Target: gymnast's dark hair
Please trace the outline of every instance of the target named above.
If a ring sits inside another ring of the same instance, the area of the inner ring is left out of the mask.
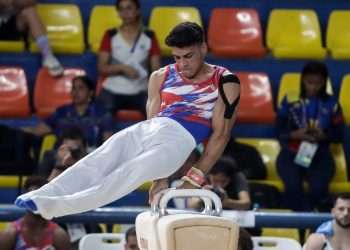
[[[311,61],[306,64],[303,68],[301,76],[300,90],[301,88],[300,97],[302,98],[306,98],[306,90],[305,85],[303,79],[305,75],[313,74],[315,75],[319,75],[322,77],[323,85],[319,93],[318,94],[319,97],[323,98],[323,99],[328,97],[326,90],[327,83],[328,77],[328,71],[327,67],[324,63],[316,61]]]
[[[201,44],[205,41],[204,33],[203,29],[197,23],[191,22],[183,22],[174,27],[166,38],[165,41],[166,45],[170,47],[176,47],[181,48],[191,46],[197,44]]]

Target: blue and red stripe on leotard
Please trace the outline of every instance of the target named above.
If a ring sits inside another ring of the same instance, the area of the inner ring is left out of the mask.
[[[198,144],[208,139],[212,131],[211,121],[215,104],[218,97],[218,85],[220,77],[227,69],[219,66],[213,65],[215,71],[209,79],[203,82],[197,83],[193,83],[182,78],[177,69],[176,64],[167,65],[165,78],[161,88],[161,104],[159,116],[172,118],[178,122],[190,132]]]

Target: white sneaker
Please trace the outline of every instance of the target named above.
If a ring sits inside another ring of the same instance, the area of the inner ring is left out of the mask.
[[[47,56],[43,59],[43,66],[47,68],[51,76],[58,76],[62,75],[64,70],[62,66],[56,58],[55,56],[51,55]]]

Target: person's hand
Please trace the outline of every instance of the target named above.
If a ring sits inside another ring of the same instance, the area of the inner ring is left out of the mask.
[[[314,142],[315,140],[314,136],[308,133],[308,129],[306,128],[302,128],[292,131],[290,135],[291,139],[298,140],[303,140],[311,142]]]
[[[149,190],[149,204],[151,204],[152,203],[154,198],[156,194],[163,190],[168,188],[169,186],[168,180],[166,177],[165,179],[161,179],[153,181],[153,182]]]
[[[315,128],[311,130],[311,134],[314,138],[316,143],[317,142],[322,141],[326,139],[326,136],[323,130],[319,128]]]
[[[138,71],[134,68],[132,66],[128,65],[124,64],[126,65],[123,65],[122,71],[124,74],[126,76],[131,79],[136,79],[140,76],[139,75]]]

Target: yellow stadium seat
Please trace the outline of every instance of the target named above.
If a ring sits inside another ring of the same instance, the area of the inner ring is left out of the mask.
[[[91,51],[96,53],[99,49],[102,38],[106,30],[111,28],[120,26],[122,22],[116,10],[115,6],[110,5],[110,6],[97,5],[93,8],[89,23],[88,32],[88,44]]]
[[[282,75],[281,81],[279,86],[278,97],[278,104],[280,105],[284,97],[288,94],[288,97],[291,96],[295,98],[299,98],[300,90],[300,84],[301,74],[299,73],[286,73]],[[333,94],[333,90],[332,85],[330,79],[329,79],[327,83],[327,93],[332,94]]]
[[[295,59],[306,58],[323,59],[326,55],[326,51],[322,46],[320,29],[318,19],[316,13],[312,10],[296,10],[276,9],[271,12],[268,22],[267,33],[267,45],[271,50],[274,57],[279,58],[286,58]]]
[[[185,21],[189,21],[194,22],[202,26],[202,22],[201,19],[200,14],[197,8],[193,7],[155,7],[152,11],[150,18],[149,28],[155,32],[163,55],[169,56],[171,53],[170,49],[165,43],[165,39],[173,27],[180,23]]]
[[[350,17],[350,11],[340,10],[336,10],[331,13],[328,23],[326,41],[326,46],[330,51],[333,58],[338,59],[350,59],[350,27],[349,23]]]
[[[0,176],[0,188],[18,188],[20,184],[20,178],[19,176],[11,175],[4,175]]]
[[[0,222],[0,232],[2,232],[6,230],[9,225],[9,223],[7,222]]]
[[[84,49],[84,35],[82,20],[79,8],[75,5],[71,4],[38,4],[37,9],[38,13],[46,27],[50,43],[54,52],[58,53],[73,54],[79,54],[83,53]],[[32,40],[30,44],[30,50],[33,52],[38,52],[38,49],[36,45],[35,41]]]
[[[329,189],[331,193],[337,193],[350,192],[350,182],[348,181],[348,177],[347,168],[344,150],[342,144],[331,144],[331,151],[334,158],[335,164],[335,173],[333,177],[329,186]]]
[[[44,156],[45,152],[53,149],[57,140],[56,136],[54,134],[50,134],[48,135],[47,135],[43,138],[40,151],[39,160],[40,161],[42,161]]]
[[[258,183],[262,183],[272,185],[278,188],[279,191],[283,191],[283,184],[277,172],[276,167],[276,159],[278,155],[280,150],[280,146],[278,141],[273,139],[255,138],[238,138],[237,140],[242,143],[244,143],[255,147],[258,151],[262,157],[264,162],[267,169],[267,176],[266,180],[254,180],[249,182]]]
[[[350,100],[349,96],[350,90],[350,74],[348,74],[343,77],[342,83],[340,88],[339,99],[340,104],[343,110],[343,114],[345,119],[345,123],[348,125],[350,125]]]
[[[19,41],[7,41],[1,40],[0,43],[0,52],[23,52],[25,48],[25,42],[21,40]]]

